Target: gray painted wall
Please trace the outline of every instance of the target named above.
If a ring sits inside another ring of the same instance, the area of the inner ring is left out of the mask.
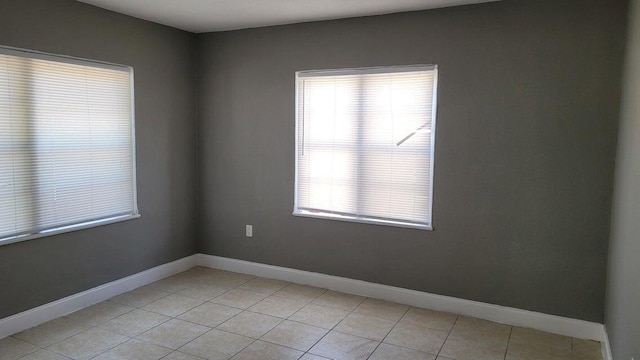
[[[501,2],[428,11],[199,35],[198,143],[200,180],[199,231],[200,250],[205,253],[301,269],[587,320],[602,322],[619,102],[626,22],[626,1],[576,0],[512,0]],[[436,150],[434,220],[434,232],[296,217],[292,216],[294,185],[294,72],[300,70],[428,63],[439,64],[439,102]],[[244,238],[244,224],[254,224],[254,238]]]
[[[195,130],[195,98],[194,65],[195,35],[107,11],[70,0],[1,0],[0,5],[0,44],[4,45],[131,65],[135,71],[138,196],[141,218],[135,220],[0,247],[0,318],[13,314],[194,253],[195,249]]]
[[[627,55],[626,62],[622,108],[616,169],[611,241],[609,251],[609,268],[607,282],[606,313],[605,325],[609,335],[613,355],[616,360],[640,359],[640,1],[632,0],[631,5]]]

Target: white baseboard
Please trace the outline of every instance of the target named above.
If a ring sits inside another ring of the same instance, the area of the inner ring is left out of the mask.
[[[42,323],[70,313],[185,270],[197,265],[277,279],[319,287],[421,307],[489,320],[510,325],[526,327],[572,337],[601,341],[604,360],[613,360],[608,337],[602,324],[468,300],[335,276],[270,265],[203,254],[196,254],[126,277],[5,318],[0,320],[0,339]]]
[[[136,274],[99,286],[61,299],[5,318],[0,319],[0,339],[56,318],[108,299],[118,295],[196,266],[198,255],[193,255],[169,263],[158,266]]]
[[[198,254],[197,261],[198,265],[243,273],[335,290],[394,302],[483,319],[510,325],[530,328],[572,337],[599,341],[604,344],[606,340],[606,335],[602,324],[502,306],[434,294],[357,280],[288,268],[234,259],[202,254]]]
[[[608,333],[606,330],[606,326],[603,327],[604,338],[601,342],[602,346],[602,350],[603,360],[613,360],[613,359]]]

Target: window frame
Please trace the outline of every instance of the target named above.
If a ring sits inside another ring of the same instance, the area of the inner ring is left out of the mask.
[[[136,219],[141,217],[138,206],[136,150],[135,117],[135,85],[134,70],[132,66],[65,55],[48,53],[39,51],[8,46],[0,45],[0,54],[69,64],[87,66],[114,70],[125,71],[129,73],[130,98],[131,105],[130,110],[131,150],[132,168],[132,177],[131,175],[132,187],[133,205],[131,214],[118,215],[95,220],[82,221],[77,223],[67,224],[60,224],[53,228],[41,230],[36,233],[10,236],[4,238],[0,238],[0,246],[71,232]]]
[[[434,184],[435,155],[437,112],[438,104],[437,100],[438,88],[438,64],[418,64],[416,65],[402,65],[336,69],[295,71],[295,86],[295,147],[294,202],[293,216],[324,219],[387,226],[433,231],[433,206]],[[414,222],[365,216],[354,214],[346,214],[328,211],[315,212],[299,208],[298,199],[299,181],[299,157],[301,149],[301,140],[299,136],[299,127],[301,123],[299,108],[300,77],[317,77],[346,75],[387,74],[417,71],[434,71],[431,129],[431,145],[429,151],[429,185],[428,220],[426,224],[419,224]]]

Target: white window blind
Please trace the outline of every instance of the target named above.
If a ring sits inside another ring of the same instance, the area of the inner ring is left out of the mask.
[[[433,66],[408,66],[400,67],[297,72],[297,90],[296,181],[294,215],[312,216],[429,229],[432,225],[433,163],[437,77],[437,68]]]
[[[5,48],[0,48],[0,242],[35,237],[47,234],[96,225],[124,217],[137,215],[134,162],[134,154],[132,68]]]

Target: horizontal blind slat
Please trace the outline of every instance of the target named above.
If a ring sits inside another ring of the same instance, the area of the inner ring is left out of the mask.
[[[430,223],[432,142],[436,67],[418,70],[409,66],[406,71],[395,68],[389,73],[381,73],[381,68],[374,71],[347,70],[348,74],[331,75],[333,71],[298,74],[297,115],[298,147],[296,169],[296,203],[298,208],[321,210],[333,213],[423,223]]]
[[[0,53],[0,239],[23,234],[35,234],[42,230],[116,216],[135,213],[135,191],[134,187],[131,76],[129,68],[99,65],[86,61],[62,59],[56,62],[55,56],[42,56],[13,50],[8,53]]]

